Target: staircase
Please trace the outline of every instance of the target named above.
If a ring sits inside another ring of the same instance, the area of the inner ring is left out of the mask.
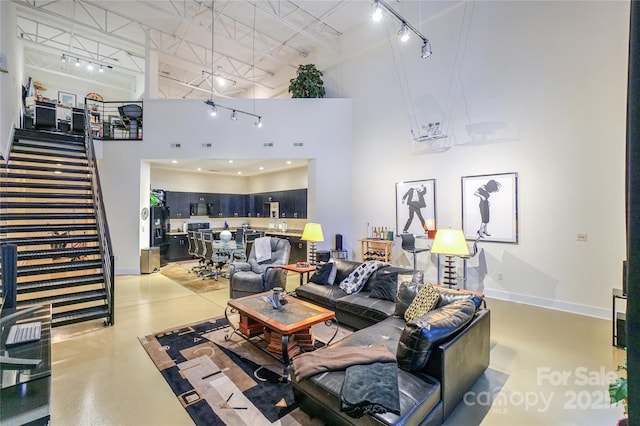
[[[0,242],[17,245],[17,307],[24,307],[39,304],[52,304],[52,326],[62,326],[85,321],[104,319],[107,325],[113,325],[113,259],[93,150],[93,142],[82,137],[44,131],[16,130],[14,141],[7,161],[0,161]]]

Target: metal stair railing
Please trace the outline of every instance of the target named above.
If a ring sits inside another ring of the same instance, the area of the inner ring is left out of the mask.
[[[86,153],[88,161],[88,169],[91,171],[90,176],[93,198],[95,209],[95,217],[100,248],[103,273],[109,311],[108,324],[113,326],[115,322],[115,309],[114,305],[115,299],[115,275],[114,270],[115,266],[113,250],[103,199],[102,192],[92,136],[90,112],[85,101],[85,141]]]

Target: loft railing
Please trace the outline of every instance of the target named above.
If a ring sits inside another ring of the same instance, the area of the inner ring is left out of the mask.
[[[113,250],[103,199],[102,192],[92,136],[90,110],[88,105],[85,101],[85,146],[87,154],[88,166],[90,170],[91,182],[96,219],[97,232],[100,243],[101,259],[109,312],[108,325],[114,325],[115,321],[115,274],[114,270],[115,266]]]
[[[142,118],[143,106],[143,101],[100,101],[88,98],[85,98],[85,109],[89,119],[88,126],[91,130],[91,135],[94,139],[105,140],[142,140],[143,134]]]

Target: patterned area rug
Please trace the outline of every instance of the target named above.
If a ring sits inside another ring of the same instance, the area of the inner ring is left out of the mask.
[[[224,339],[230,329],[226,318],[205,321],[201,323],[182,326],[138,339],[196,425],[323,425],[319,420],[311,418],[299,408],[295,402],[290,383],[282,383],[279,378],[283,367],[274,359],[235,334],[228,340]],[[328,328],[321,323],[316,334],[319,341],[322,334],[328,335]],[[347,330],[341,330],[337,338],[349,334]]]
[[[168,263],[160,269],[160,273],[186,288],[196,293],[200,293],[224,289],[229,287],[229,280],[223,276],[219,276],[217,281],[211,278],[204,279],[194,272],[190,272],[190,269],[199,263],[196,261],[190,261],[188,262],[184,262]]]

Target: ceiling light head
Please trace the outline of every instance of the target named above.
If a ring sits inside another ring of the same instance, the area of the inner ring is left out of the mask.
[[[213,117],[217,116],[217,107],[215,105],[211,105],[211,108],[210,115]]]
[[[99,72],[102,73],[104,72],[103,66],[101,65],[99,69]]]
[[[225,86],[226,85],[226,81],[223,77],[219,76],[216,79],[217,83],[221,86]]]
[[[76,58],[75,66],[78,67],[80,67],[80,63],[79,59]]]
[[[263,127],[262,126],[261,116],[260,118],[259,116],[256,122],[255,121],[255,126],[259,128]]]
[[[236,110],[232,110],[232,112],[230,118],[231,120],[236,121],[237,119],[237,117]]]
[[[379,22],[382,18],[382,9],[378,1],[376,1],[375,4],[375,9],[373,14],[372,15],[372,20],[375,22]]]
[[[92,63],[87,63],[86,68],[89,71],[93,71],[94,68]]]
[[[409,30],[407,24],[403,22],[400,31],[397,33],[400,35],[400,39],[403,43],[404,42],[408,41],[410,36],[409,34]]]
[[[432,53],[430,42],[428,39],[423,39],[423,44],[421,48],[421,58],[428,58]]]
[[[62,54],[61,60],[63,63],[66,62],[66,58],[65,54]]]

